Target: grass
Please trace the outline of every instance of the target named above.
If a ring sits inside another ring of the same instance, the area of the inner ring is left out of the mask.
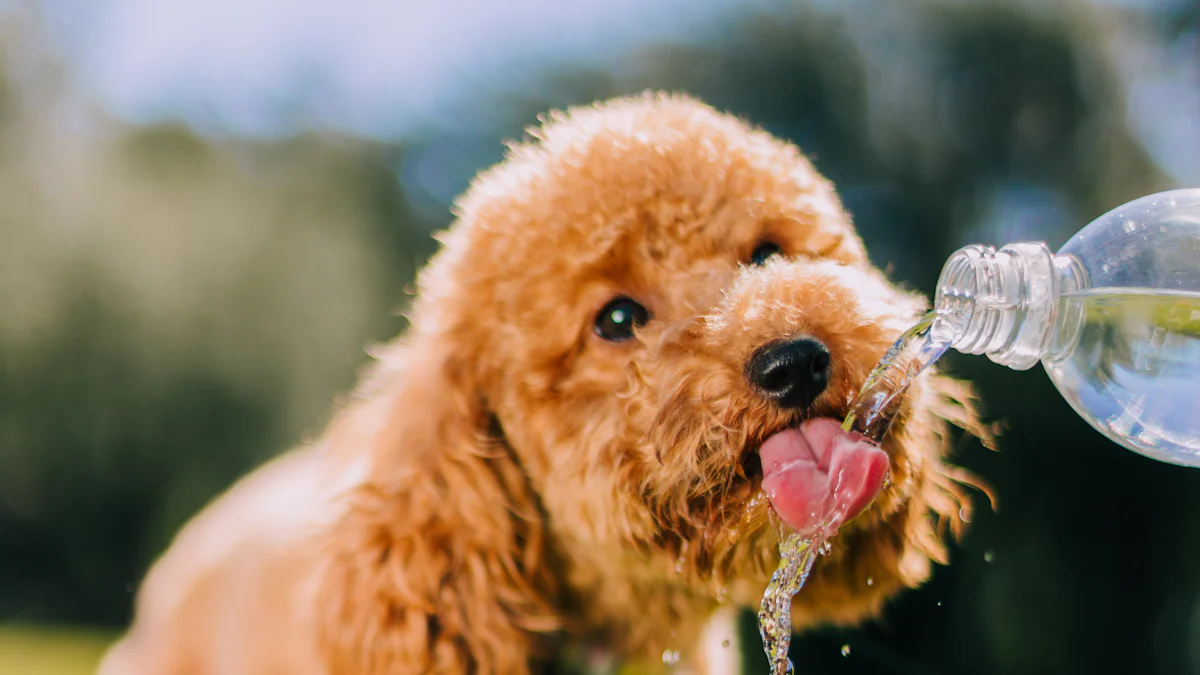
[[[0,627],[0,675],[93,675],[104,651],[114,638],[111,634],[100,631],[70,628],[12,625]]]

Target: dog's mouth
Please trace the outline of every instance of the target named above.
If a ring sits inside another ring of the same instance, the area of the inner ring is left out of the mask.
[[[740,477],[744,480],[756,485],[760,484],[763,476],[762,464],[758,449],[743,453],[740,463]]]
[[[830,405],[822,406],[818,404],[796,415],[782,424],[767,426],[750,435],[751,441],[743,448],[738,461],[739,470],[737,471],[739,482],[749,483],[755,487],[759,486],[763,477],[763,465],[761,459],[761,447],[768,439],[789,429],[797,429],[809,420],[824,418],[842,420],[849,411]]]
[[[824,402],[752,431],[736,459],[730,480],[724,489],[713,495],[709,507],[722,514],[743,513],[739,519],[765,524],[773,516],[804,536],[830,536],[841,526],[867,509],[881,490],[889,469],[890,457],[880,448],[840,429],[848,407]],[[747,528],[738,526],[739,531],[748,532]]]
[[[841,429],[841,421],[847,412],[836,405],[817,405],[778,426],[768,427],[755,434],[738,459],[735,481],[740,489],[734,491],[739,499],[758,504],[755,495],[765,494],[774,513],[794,530],[806,535],[821,534],[827,536],[868,508],[882,487],[890,464],[888,455],[877,446]]]
[[[773,541],[782,522],[803,536],[831,536],[842,525],[866,510],[880,491],[890,463],[888,455],[878,447],[842,437],[839,411],[832,407],[809,411],[751,433],[722,488],[708,491],[690,504],[706,532],[721,534],[696,538],[714,547],[714,558],[723,559],[720,552],[742,543],[754,547],[763,535]]]
[[[844,431],[836,419],[821,416],[769,435],[753,455],[758,461],[742,460],[757,469],[761,486],[776,514],[795,531],[804,536],[831,536],[843,524],[854,518],[868,507],[882,488],[888,472],[889,457],[881,448],[856,434]]]
[[[809,420],[822,418],[843,419],[844,413],[836,409],[812,408],[788,420],[783,424],[768,426],[755,433],[750,434],[751,441],[743,448],[740,454],[734,482],[745,488],[746,497],[751,493],[757,493],[764,477],[763,465],[761,457],[761,447],[769,439],[790,429],[797,429]]]

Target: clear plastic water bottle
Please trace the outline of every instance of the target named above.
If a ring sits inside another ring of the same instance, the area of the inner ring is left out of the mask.
[[[1161,193],[1136,200],[1104,214],[1075,235],[1055,254],[1042,243],[1011,244],[998,250],[983,246],[967,246],[951,255],[941,274],[936,295],[935,338],[964,353],[987,354],[993,361],[1021,371],[1041,362],[1058,389],[1078,414],[1116,443],[1154,459],[1182,465],[1200,466],[1200,188]]]

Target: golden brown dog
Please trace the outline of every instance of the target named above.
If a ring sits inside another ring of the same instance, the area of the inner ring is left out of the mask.
[[[355,399],[313,446],[294,451],[252,474],[193,521],[151,571],[139,595],[135,624],[104,663],[104,675],[248,674],[525,673],[555,659],[566,646],[604,646],[623,659],[658,663],[664,650],[682,650],[685,665],[717,673],[725,668],[705,621],[721,608],[756,604],[777,561],[778,536],[761,493],[757,448],[768,435],[815,416],[841,417],[870,369],[921,308],[922,300],[895,288],[870,263],[833,189],[795,148],[687,98],[645,95],[553,116],[501,164],[480,176],[460,203],[458,218],[422,276],[408,334],[386,348]],[[948,424],[973,425],[963,386],[933,374],[917,384],[888,442],[890,485],[864,514],[845,527],[795,603],[795,624],[857,621],[872,614],[896,591],[926,579],[932,560],[943,560],[945,529],[957,530],[965,514],[960,472],[942,461]],[[762,349],[803,340],[826,352],[823,380],[786,400],[764,391],[747,366]]]

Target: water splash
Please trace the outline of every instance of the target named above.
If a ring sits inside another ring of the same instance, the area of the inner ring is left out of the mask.
[[[880,444],[887,433],[909,387],[916,377],[945,353],[951,342],[950,336],[943,334],[950,328],[937,321],[938,312],[929,312],[895,342],[868,376],[843,424],[844,430],[858,433],[871,442]],[[780,550],[781,560],[764,594],[758,615],[760,632],[773,675],[790,675],[794,669],[787,655],[791,639],[791,601],[807,580],[818,554],[827,546],[827,542],[818,538],[807,539],[793,532],[781,537]]]

